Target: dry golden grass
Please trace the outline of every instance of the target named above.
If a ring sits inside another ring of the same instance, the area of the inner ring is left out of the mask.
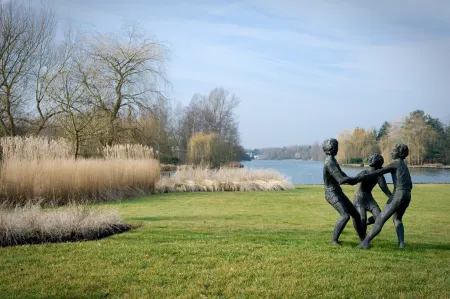
[[[251,170],[243,168],[230,168],[210,169],[207,167],[199,167],[185,166],[179,167],[172,177],[163,177],[156,183],[155,192],[163,193],[170,192],[189,192],[202,191],[206,192],[221,191],[253,191],[262,190],[266,191],[271,190],[288,190],[294,188],[287,178],[273,170]]]
[[[108,146],[104,147],[103,151],[103,155],[105,159],[153,159],[154,157],[153,149],[147,146],[138,144],[117,144],[119,145]]]
[[[35,204],[28,203],[23,207],[18,207],[13,210],[0,209],[0,246],[4,246],[50,242],[76,241],[97,239],[108,236],[112,234],[126,231],[132,228],[125,224],[121,223],[118,210],[97,210],[83,206],[72,206],[62,209],[45,210],[41,209],[39,203]]]
[[[160,175],[159,163],[153,159],[153,152],[151,148],[139,145],[119,145],[111,147],[106,147],[104,151],[106,159],[74,159],[70,143],[63,139],[54,140],[40,137],[7,137],[0,139],[3,156],[0,179],[0,201],[15,205],[23,205],[29,201],[38,201],[44,204],[61,204],[118,200],[122,198],[149,194],[153,189],[156,182]]]
[[[4,137],[0,139],[0,144],[2,152],[2,161],[31,160],[56,159],[60,158],[69,159],[73,159],[73,153],[72,148],[69,142],[63,138],[57,139],[50,139],[43,137]]]
[[[2,200],[15,204],[23,204],[31,200],[41,200],[43,204],[67,204],[71,202],[92,202],[118,200],[122,198],[149,194],[153,189],[160,174],[159,163],[153,159],[118,159],[114,160],[92,159],[81,160],[63,159],[56,159],[46,160],[10,160],[3,164],[0,180],[2,188]]]

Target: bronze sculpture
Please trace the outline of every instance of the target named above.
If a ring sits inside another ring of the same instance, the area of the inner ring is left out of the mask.
[[[366,233],[367,228],[367,224],[373,224],[378,215],[380,214],[381,210],[372,195],[372,191],[377,183],[381,189],[389,199],[392,195],[392,194],[387,186],[385,178],[381,174],[381,176],[365,180],[359,183],[355,191],[354,196],[354,201],[353,203],[360,215],[364,233]],[[384,158],[379,154],[374,154],[370,156],[368,161],[371,168],[368,170],[364,170],[359,173],[358,176],[361,176],[372,172],[381,168],[384,162]],[[373,216],[367,219],[367,211],[371,212]]]
[[[340,245],[339,238],[340,235],[351,216],[354,221],[354,226],[361,241],[363,240],[365,236],[361,222],[360,215],[351,202],[343,192],[340,186],[342,184],[356,185],[358,178],[348,177],[341,169],[335,158],[338,151],[338,140],[331,138],[324,141],[322,148],[326,155],[325,161],[324,162],[323,175],[325,191],[325,198],[328,202],[340,214],[340,218],[336,222],[331,243],[333,244]]]
[[[395,144],[391,155],[394,160],[383,168],[361,176],[358,178],[358,182],[370,180],[376,177],[387,173],[391,173],[394,185],[394,189],[392,197],[387,203],[380,214],[376,219],[374,224],[370,232],[358,247],[363,248],[369,248],[371,240],[380,233],[385,222],[386,222],[392,215],[398,239],[398,244],[400,248],[404,248],[404,226],[402,222],[402,218],[411,200],[412,181],[409,170],[404,160],[408,156],[409,152],[408,146],[405,144]]]

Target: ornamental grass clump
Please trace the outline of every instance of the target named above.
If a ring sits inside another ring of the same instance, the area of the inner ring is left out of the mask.
[[[39,203],[34,203],[28,202],[23,206],[12,209],[8,209],[4,207],[0,207],[0,246],[5,246],[54,242],[77,241],[99,239],[114,234],[127,231],[132,227],[121,222],[119,214],[117,210],[95,209],[84,206],[74,205],[63,208],[44,210]]]
[[[260,191],[283,190],[288,190],[293,188],[293,186],[286,177],[274,170],[268,170],[262,169],[256,170],[252,170],[244,168],[227,168],[211,169],[208,167],[183,166],[178,168],[176,172],[170,177],[163,177],[156,183],[155,192],[163,193],[170,192],[192,192],[237,191]]]

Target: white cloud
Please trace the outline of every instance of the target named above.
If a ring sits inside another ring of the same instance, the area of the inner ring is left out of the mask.
[[[182,3],[173,1],[148,4],[148,1],[124,2],[86,2],[82,4],[61,0],[55,3],[64,19],[69,15],[78,23],[103,31],[114,31],[124,18],[135,20],[172,46],[173,57],[169,69],[174,85],[174,97],[186,103],[195,91],[203,93],[216,86],[222,86],[236,93],[242,100],[239,112],[244,145],[283,143],[307,143],[335,135],[343,128],[354,126],[370,127],[381,125],[382,121],[402,116],[417,108],[440,117],[445,117],[450,105],[445,100],[450,92],[450,63],[447,57],[450,50],[450,1],[434,0],[432,5],[425,1],[413,0],[408,2],[383,0],[375,2],[363,2],[354,0],[334,1],[255,0],[231,3],[210,2]],[[277,134],[262,136],[257,135],[261,127],[272,130]],[[324,125],[322,117],[333,121],[333,125]]]

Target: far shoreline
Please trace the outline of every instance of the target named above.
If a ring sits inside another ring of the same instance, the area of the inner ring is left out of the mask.
[[[408,165],[409,168],[416,168],[421,169],[419,168],[430,169],[450,169],[450,165],[436,164],[427,164],[423,165]],[[253,159],[249,161],[242,161],[239,163],[246,162],[250,162],[254,160],[261,161],[307,161],[324,162],[322,161],[316,160],[312,160],[292,159]],[[365,164],[346,163],[342,163],[341,166],[344,167],[361,168],[370,167],[369,165]]]
[[[413,182],[413,185],[450,185],[450,182]],[[310,186],[322,186],[325,184],[315,183],[317,184],[310,183],[312,184],[291,184],[295,187]],[[386,181],[387,185],[393,185],[393,183],[387,182]],[[346,184],[345,184],[341,186],[351,186]]]
[[[417,168],[434,169],[449,169],[450,171],[450,165],[408,165],[409,168]],[[340,165],[344,167],[352,167],[357,168],[370,167],[369,165],[363,164],[350,164],[344,163]]]

